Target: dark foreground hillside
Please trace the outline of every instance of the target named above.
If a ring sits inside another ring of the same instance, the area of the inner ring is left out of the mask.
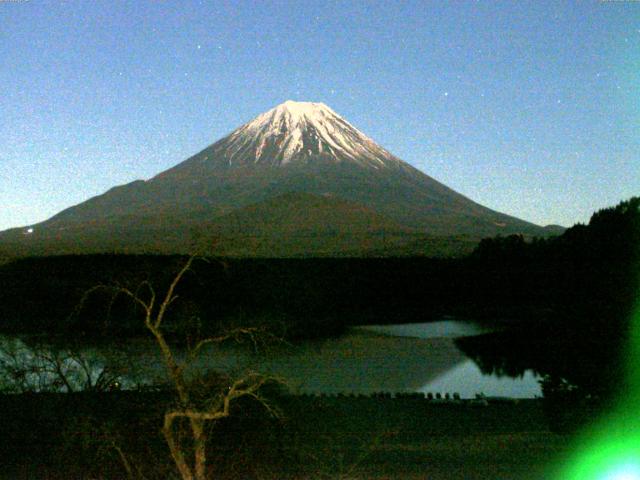
[[[244,402],[233,417],[213,427],[208,453],[212,478],[238,479],[315,478],[364,478],[466,479],[543,479],[567,447],[567,437],[550,432],[541,402],[536,400],[475,406],[467,404],[436,404],[417,398],[284,397],[276,401],[282,416],[278,419],[271,418],[260,407]],[[122,460],[124,455],[132,469],[148,478],[171,478],[173,471],[168,451],[159,432],[162,414],[171,396],[157,393],[113,392],[100,394],[43,394],[0,397],[3,442],[0,448],[1,478],[126,478],[127,473]]]

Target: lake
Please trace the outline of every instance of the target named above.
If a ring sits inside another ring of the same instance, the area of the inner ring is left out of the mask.
[[[266,353],[255,354],[251,349],[235,345],[215,346],[205,349],[190,369],[191,373],[220,369],[240,375],[249,369],[282,377],[291,393],[368,394],[375,392],[406,392],[459,393],[462,398],[472,398],[480,392],[488,396],[504,396],[516,398],[531,398],[542,395],[537,378],[528,370],[521,379],[482,374],[478,367],[455,346],[454,339],[461,336],[477,335],[486,331],[472,323],[453,320],[446,320],[432,323],[354,327],[338,338],[304,341],[294,345],[280,346]],[[122,385],[126,388],[139,384],[160,383],[166,381],[164,366],[152,339],[136,339],[107,346],[82,348],[79,357],[85,362],[95,379],[105,366],[114,371],[126,364]],[[33,344],[33,339],[10,337],[0,337],[3,348],[3,359],[7,362],[7,351],[12,351],[18,362],[42,362],[34,371],[46,371],[47,366],[27,345]],[[66,368],[81,370],[82,366],[75,365],[67,360]],[[178,356],[184,356],[185,351],[178,351]]]

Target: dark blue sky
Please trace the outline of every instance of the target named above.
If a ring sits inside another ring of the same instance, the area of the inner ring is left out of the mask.
[[[117,184],[151,176],[187,158],[256,115],[288,99],[324,102],[385,148],[440,181],[486,206],[541,224],[587,221],[591,212],[640,192],[640,1],[527,2],[333,2],[76,1],[0,0],[0,229],[34,223]]]

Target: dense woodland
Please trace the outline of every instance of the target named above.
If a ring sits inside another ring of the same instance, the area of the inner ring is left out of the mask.
[[[634,309],[640,299],[640,198],[635,197],[616,206],[598,211],[592,217],[588,225],[576,225],[558,237],[526,243],[519,236],[484,240],[468,261],[476,265],[475,274],[485,279],[484,292],[475,297],[490,299],[498,305],[534,304],[542,308],[537,319],[530,319],[521,328],[508,330],[501,334],[462,340],[458,344],[487,371],[515,375],[530,367],[547,376],[547,393],[566,388],[565,382],[579,389],[577,394],[613,398],[625,391],[626,366],[629,361],[627,348],[632,326]]]

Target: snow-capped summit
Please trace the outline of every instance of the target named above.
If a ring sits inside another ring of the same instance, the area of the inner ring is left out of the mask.
[[[318,159],[340,162],[345,161],[377,169],[384,167],[397,166],[399,160],[349,123],[324,103],[298,102],[288,100],[253,119],[213,145],[214,155],[209,156],[225,163],[227,167],[242,166],[250,164],[267,164],[271,166],[283,166],[290,163],[307,162]]]

